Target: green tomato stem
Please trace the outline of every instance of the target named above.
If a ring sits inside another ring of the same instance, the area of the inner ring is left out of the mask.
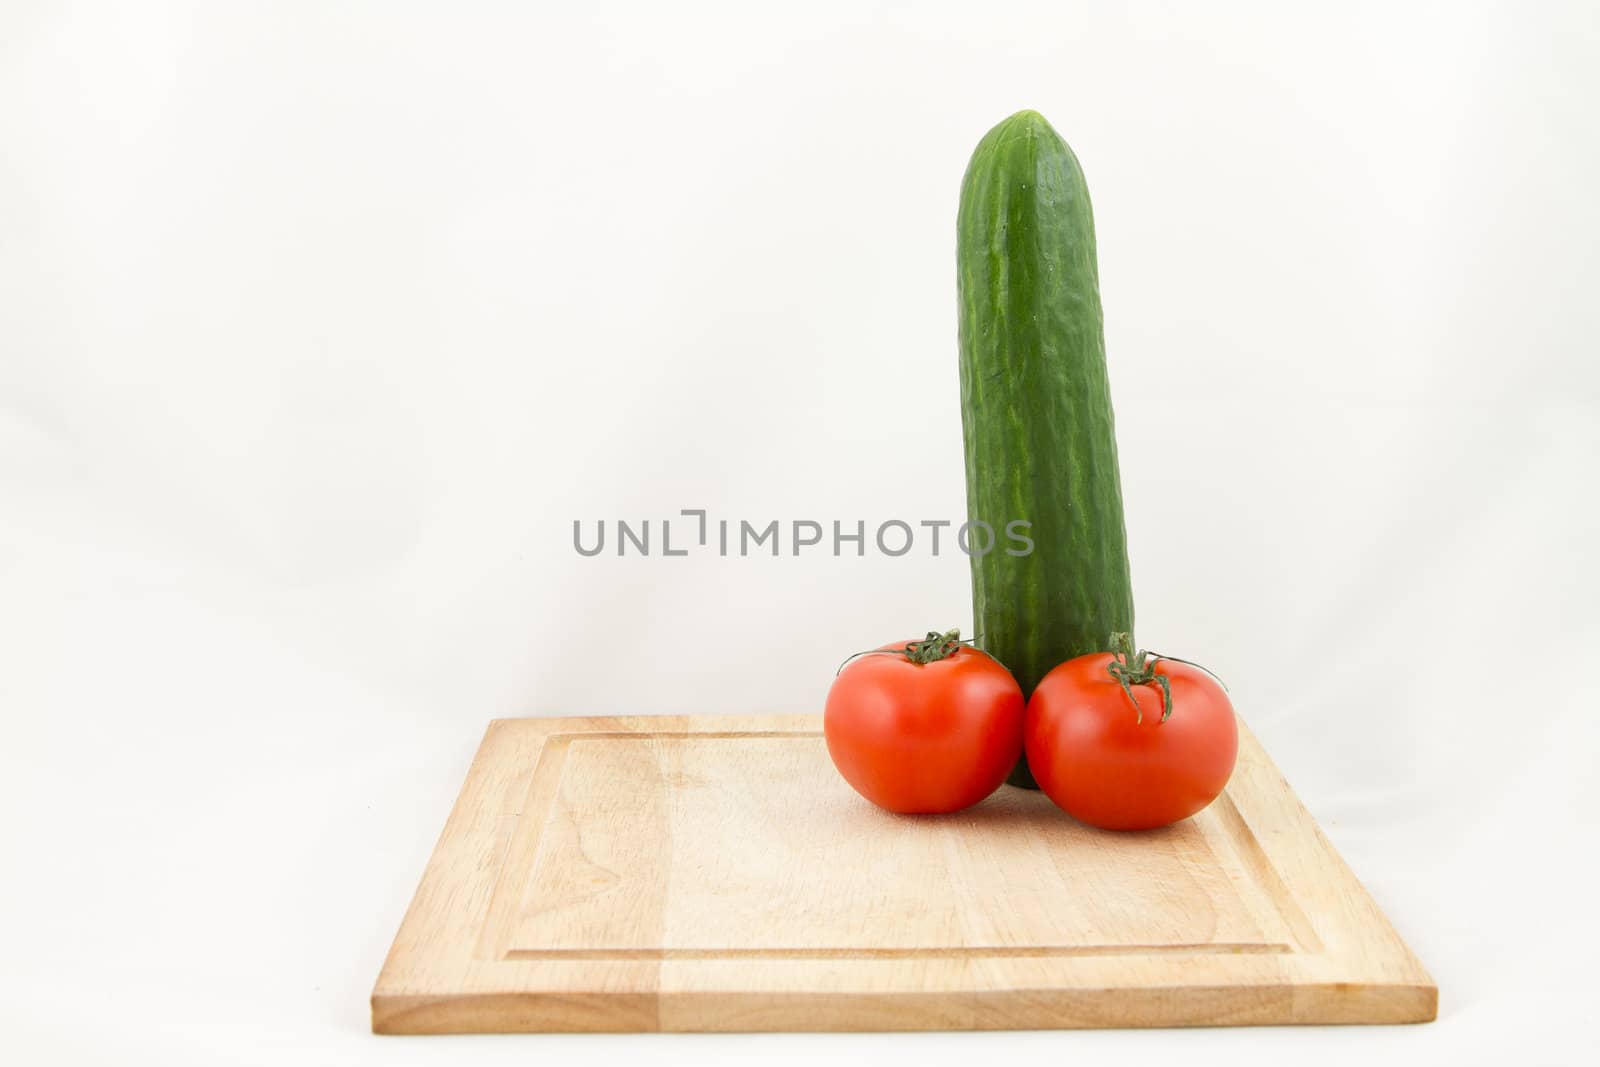
[[[943,632],[929,631],[924,640],[911,642],[901,649],[876,649],[855,653],[842,662],[836,673],[842,672],[845,666],[860,656],[878,654],[902,656],[914,664],[923,665],[951,657],[963,646],[972,644],[973,639],[962,640],[959,629],[954,629]]]
[[[1170,683],[1166,675],[1155,671],[1156,660],[1145,650],[1135,650],[1131,635],[1125,632],[1112,634],[1113,659],[1106,670],[1117,682],[1135,708],[1137,721],[1142,723],[1142,709],[1131,686],[1154,683],[1161,689],[1163,710],[1160,722],[1166,722],[1173,710]]]
[[[1107,666],[1107,671],[1118,683],[1136,710],[1137,721],[1142,722],[1142,709],[1131,687],[1135,685],[1154,683],[1162,691],[1163,711],[1160,722],[1165,723],[1174,709],[1168,676],[1155,670],[1156,664],[1163,660],[1179,662],[1203,671],[1218,682],[1226,692],[1227,687],[1218,676],[1200,664],[1181,658],[1141,650],[1135,651],[1131,634],[1120,632],[1110,635],[1114,659]]]

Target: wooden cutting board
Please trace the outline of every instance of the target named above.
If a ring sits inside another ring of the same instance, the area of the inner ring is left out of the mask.
[[[1435,1018],[1436,986],[1320,832],[1252,735],[1242,727],[1238,767],[1225,794],[1200,815],[1163,830],[1121,835],[1078,825],[1040,794],[1006,787],[972,810],[946,816],[899,816],[877,809],[856,795],[832,769],[816,716],[517,719],[492,722],[373,991],[372,1026],[379,1033],[558,1031],[885,1030],[1417,1022]]]

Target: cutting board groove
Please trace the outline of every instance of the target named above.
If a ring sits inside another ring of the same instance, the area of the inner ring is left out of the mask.
[[[1195,818],[1159,831],[1114,835],[1077,824],[1039,794],[1005,787],[973,810],[939,817],[893,816],[859,799],[832,770],[816,716],[500,719],[491,725],[372,994],[373,1029],[385,1033],[566,1030],[943,1029],[1423,1021],[1436,1014],[1436,989],[1242,724],[1239,765],[1225,795]]]

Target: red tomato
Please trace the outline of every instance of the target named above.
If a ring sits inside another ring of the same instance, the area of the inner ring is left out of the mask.
[[[1218,682],[1201,669],[1171,660],[1153,659],[1154,673],[1166,676],[1171,692],[1171,714],[1162,721],[1166,710],[1160,686],[1152,681],[1129,686],[1141,706],[1137,710],[1108,667],[1118,658],[1109,652],[1078,657],[1052,669],[1035,688],[1026,712],[1025,748],[1029,766],[1041,789],[1059,806],[1082,822],[1112,831],[1157,828],[1190,817],[1219,796],[1233,771],[1237,750],[1237,726],[1232,705]]]
[[[994,791],[1005,779],[1021,753],[1025,703],[1019,685],[1005,667],[981,651],[959,644],[944,658],[916,663],[904,653],[928,642],[897,642],[878,652],[854,658],[836,677],[825,704],[824,731],[829,752],[840,773],[864,797],[883,808],[900,813],[944,813],[974,805]],[[948,640],[955,635],[930,635]]]

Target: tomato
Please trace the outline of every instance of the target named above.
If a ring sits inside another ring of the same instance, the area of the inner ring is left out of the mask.
[[[930,633],[927,640],[898,642],[852,659],[838,674],[828,694],[824,716],[824,732],[829,753],[842,776],[864,797],[887,810],[904,813],[944,813],[972,806],[996,790],[1020,757],[1025,703],[1021,689],[1008,670],[989,655],[960,643],[954,631],[944,634]]]
[[[1179,661],[1135,655],[1130,650],[1122,656],[1104,652],[1075,658],[1054,668],[1038,684],[1026,708],[1025,749],[1030,769],[1042,790],[1060,807],[1082,822],[1107,830],[1136,830],[1164,826],[1195,814],[1220,795],[1232,772],[1237,754],[1237,726],[1232,705],[1219,683],[1202,669]],[[1112,669],[1115,664],[1131,682],[1126,692]],[[1170,690],[1170,712],[1159,682],[1163,675]]]

